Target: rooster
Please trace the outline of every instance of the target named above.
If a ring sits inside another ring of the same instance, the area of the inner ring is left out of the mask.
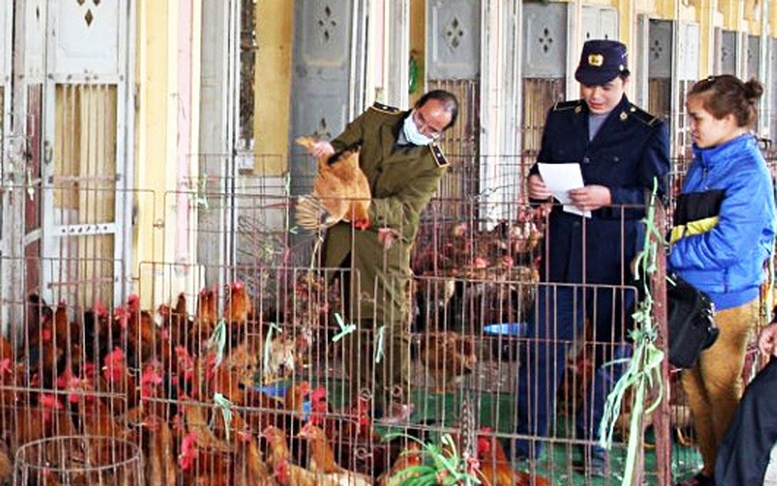
[[[483,485],[490,486],[550,486],[550,481],[540,476],[532,476],[528,473],[521,471],[516,471],[512,468],[511,463],[499,440],[494,437],[489,428],[483,427],[477,439],[477,456],[480,464],[479,475]]]
[[[420,338],[419,352],[421,361],[425,366],[433,378],[436,389],[444,391],[451,382],[458,379],[463,375],[472,373],[475,369],[477,362],[476,348],[473,340],[452,331],[444,331],[442,332],[430,332],[422,334]]]
[[[355,150],[347,150],[329,157],[321,157],[318,161],[318,172],[313,182],[313,192],[308,196],[300,198],[296,207],[297,212],[296,221],[302,227],[311,231],[318,231],[329,227],[341,221],[351,222],[355,228],[364,230],[370,227],[369,209],[371,204],[371,193],[368,179],[359,166],[359,152]],[[316,141],[309,137],[301,137],[295,140],[300,145],[310,150]],[[321,222],[320,215],[322,209],[328,214]]]

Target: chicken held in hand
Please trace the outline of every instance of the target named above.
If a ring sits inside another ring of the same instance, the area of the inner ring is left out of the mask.
[[[371,202],[371,193],[368,179],[360,167],[358,150],[347,150],[330,156],[323,156],[318,159],[318,171],[313,182],[313,190],[310,195],[300,198],[296,207],[296,222],[302,227],[311,231],[321,231],[341,221],[351,222],[354,227],[366,230],[370,225],[369,210]],[[317,140],[309,137],[299,137],[296,142],[310,151]],[[322,213],[326,213],[322,221]]]

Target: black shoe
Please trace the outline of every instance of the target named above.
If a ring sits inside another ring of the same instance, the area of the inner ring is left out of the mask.
[[[579,447],[579,457],[573,461],[573,469],[578,473],[594,477],[604,477],[606,473],[607,463],[607,456],[605,450],[597,446],[589,448]]]
[[[693,477],[685,480],[681,482],[676,483],[676,486],[715,486],[714,478],[709,477],[700,472]]]
[[[606,469],[605,462],[598,459],[591,459],[587,460],[583,459],[575,459],[573,462],[573,470],[583,475],[594,477],[605,477]]]

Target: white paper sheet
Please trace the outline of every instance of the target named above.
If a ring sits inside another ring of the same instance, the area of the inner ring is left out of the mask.
[[[576,189],[584,187],[584,183],[579,163],[570,163],[552,164],[539,162],[538,167],[541,177],[555,199],[564,205],[563,210],[567,212],[591,218],[591,211],[583,211],[574,206],[568,193],[572,189]]]

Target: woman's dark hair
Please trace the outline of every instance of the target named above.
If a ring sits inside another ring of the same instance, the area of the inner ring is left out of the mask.
[[[458,114],[458,102],[456,96],[449,92],[444,90],[433,90],[426,93],[419,98],[413,107],[417,109],[421,107],[430,100],[436,100],[441,102],[446,112],[450,113],[451,119],[449,123],[445,128],[446,129],[454,125]]]
[[[744,82],[732,75],[725,74],[723,75],[711,76],[694,84],[687,96],[701,96],[703,100],[703,107],[717,119],[721,119],[729,114],[734,114],[738,127],[751,127],[755,124],[757,117],[757,103],[764,90],[763,85],[754,78]]]

